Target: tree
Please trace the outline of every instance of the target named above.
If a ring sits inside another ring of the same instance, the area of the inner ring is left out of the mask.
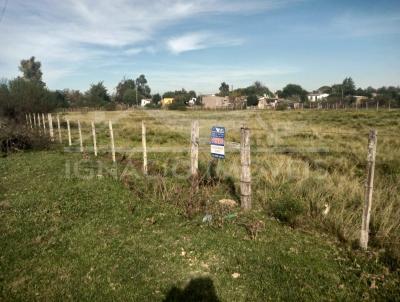
[[[329,86],[323,86],[319,88],[318,91],[320,93],[324,93],[331,94],[332,92],[332,88]]]
[[[247,95],[256,94],[254,95],[262,96],[264,95],[273,96],[272,92],[264,85],[259,81],[255,81],[253,85],[250,86],[245,89],[247,91]]]
[[[343,86],[342,84],[333,84],[331,88],[332,96],[340,97],[342,96]]]
[[[132,89],[130,88],[126,90],[123,96],[123,103],[131,105],[136,104],[136,89]],[[138,100],[139,102],[139,99]]]
[[[240,88],[236,89],[230,93],[231,96],[235,98],[236,97],[248,96],[252,95],[261,96],[266,95],[270,96],[274,96],[274,94],[265,86],[259,81],[256,81],[251,85],[245,88]]]
[[[294,84],[288,84],[283,88],[282,93],[281,92],[282,97],[292,99],[299,101],[304,102],[307,100],[307,96],[308,92],[301,87],[300,85]]]
[[[159,93],[155,94],[152,96],[152,102],[157,105],[158,104],[161,102],[161,97]]]
[[[151,95],[151,91],[150,87],[146,84],[148,83],[146,78],[144,74],[142,74],[136,79],[136,83],[138,91],[139,94],[147,98],[149,98]]]
[[[350,77],[346,77],[343,81],[342,86],[343,92],[342,92],[344,96],[353,95],[355,94],[356,89],[355,84],[352,78]]]
[[[122,79],[118,84],[116,88],[116,92],[115,99],[116,102],[123,102],[123,97],[125,93],[128,89],[135,89],[136,87],[135,81],[132,79]]]
[[[54,96],[56,102],[56,106],[59,108],[67,108],[69,106],[68,102],[64,93],[64,91],[59,90],[55,90],[57,91],[51,92],[55,95]]]
[[[106,88],[103,83],[104,82],[99,82],[96,84],[91,84],[91,86],[87,92],[85,93],[87,101],[87,105],[92,106],[97,106],[95,105],[101,106],[106,104],[110,102],[111,100]]]
[[[147,80],[144,74],[141,74],[136,80],[137,85],[139,86],[143,86],[147,84]]]
[[[65,98],[69,106],[74,107],[86,106],[85,105],[85,98],[83,94],[78,90],[64,89],[63,92]]]
[[[247,106],[257,106],[258,104],[258,99],[256,95],[251,95],[247,97]]]
[[[229,94],[229,85],[224,82],[222,82],[220,87],[219,88],[219,96],[228,96]]]
[[[42,112],[44,113],[49,112],[57,107],[57,101],[54,93],[45,88],[39,83],[32,81],[28,81],[18,76],[16,79],[10,81],[6,84],[1,84],[0,95],[0,110],[3,115],[16,120],[21,119],[25,113],[32,112]]]
[[[44,86],[45,84],[46,83],[42,82],[42,77],[41,64],[39,61],[35,61],[35,57],[33,56],[29,59],[25,60],[21,60],[19,69],[23,74],[23,78],[26,80],[34,82]]]

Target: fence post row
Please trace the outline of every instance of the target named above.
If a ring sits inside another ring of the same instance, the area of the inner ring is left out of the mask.
[[[192,180],[196,183],[196,187],[198,186],[197,182],[198,178],[198,162],[199,134],[199,124],[198,120],[194,120],[196,121],[192,121],[191,130],[191,174]]]
[[[109,121],[109,127],[110,135],[111,145],[112,159],[114,163],[116,162],[115,153],[114,137],[113,132],[112,123],[110,119]]]
[[[62,143],[62,137],[61,132],[60,121],[59,114],[57,114],[57,124],[58,130],[59,142]]]
[[[83,152],[84,151],[83,144],[82,134],[80,121],[78,119],[78,128],[79,136],[80,148],[80,152]]]
[[[148,171],[147,164],[147,153],[146,136],[146,129],[144,121],[142,121],[142,139],[143,157],[143,171],[144,175],[147,175]]]
[[[250,162],[251,164],[250,155],[250,129],[241,127],[241,132],[240,152],[241,164],[240,186],[241,196],[241,207],[245,210],[251,209],[251,177]]]
[[[97,156],[97,148],[96,137],[96,133],[94,121],[92,121],[91,124],[92,131],[93,141],[94,155]]]
[[[52,116],[51,113],[48,113],[48,117],[49,131],[51,140],[54,141],[54,137],[53,126]]]
[[[70,129],[70,122],[67,118],[66,122],[67,120],[67,126],[68,138],[69,146],[72,146],[71,132]]]
[[[371,209],[372,205],[373,189],[374,180],[375,160],[376,156],[377,134],[377,130],[371,130],[369,134],[368,146],[367,165],[367,176],[365,186],[365,202],[363,210],[361,231],[360,240],[360,247],[365,250],[366,250],[368,246],[369,234],[369,228]]]

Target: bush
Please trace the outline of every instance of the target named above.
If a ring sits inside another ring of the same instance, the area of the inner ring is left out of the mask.
[[[283,111],[283,110],[287,110],[288,108],[288,104],[284,103],[279,103],[276,108],[276,110]]]
[[[271,203],[270,208],[273,215],[275,217],[281,221],[290,225],[293,226],[295,225],[297,221],[299,216],[304,213],[304,208],[300,201],[290,194],[286,192],[285,194]]]
[[[0,114],[8,118],[16,120],[24,120],[24,114],[28,112],[49,112],[57,107],[57,103],[56,94],[50,91],[39,83],[33,82],[21,78],[17,78],[5,84],[0,85]]]
[[[147,109],[157,109],[161,108],[161,104],[159,103],[148,103],[150,104],[146,104],[145,107]]]
[[[184,102],[178,101],[176,101],[174,102],[168,106],[168,109],[171,110],[179,110],[183,111],[187,110],[187,108]]]
[[[104,109],[107,111],[112,111],[116,110],[116,103],[114,102],[108,102],[110,103],[106,103],[104,106]]]
[[[40,150],[49,149],[51,143],[48,136],[41,135],[33,132],[29,129],[13,123],[0,123],[0,154],[6,155],[10,153],[19,151],[24,150]]]

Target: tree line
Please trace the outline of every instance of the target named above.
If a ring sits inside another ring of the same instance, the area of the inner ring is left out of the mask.
[[[240,88],[233,90],[226,82],[222,82],[219,88],[219,92],[217,95],[231,98],[242,97],[247,97],[247,106],[256,106],[258,103],[258,97],[265,96],[272,98],[276,97],[278,98],[301,103],[305,103],[309,101],[307,96],[311,93],[328,94],[324,101],[332,103],[352,104],[356,101],[357,97],[364,97],[366,100],[379,101],[380,104],[385,105],[391,103],[392,106],[400,107],[400,87],[386,86],[376,89],[372,87],[368,87],[364,89],[360,87],[357,88],[352,77],[346,77],[342,83],[329,86],[323,86],[316,90],[310,92],[306,90],[300,85],[291,83],[286,85],[284,88],[273,93],[264,85],[259,81],[254,82],[254,84],[245,88]]]
[[[151,99],[151,103],[146,106],[156,108],[160,107],[162,98],[174,98],[174,103],[169,105],[169,109],[185,109],[190,100],[195,100],[195,105],[201,105],[201,97],[197,96],[195,91],[182,89],[173,91],[168,91],[163,94],[151,94],[151,89],[144,74],[139,75],[136,79],[130,78],[124,78],[117,84],[114,95],[109,93],[103,82],[91,84],[88,90],[84,92],[70,89],[58,90],[53,91],[47,88],[42,79],[41,63],[33,57],[26,60],[21,60],[19,68],[22,75],[14,79],[0,81],[0,114],[14,119],[28,112],[50,112],[57,108],[80,107],[100,107],[111,110],[115,108],[116,104],[140,105],[142,99]],[[323,86],[314,92],[330,94],[325,101],[330,102],[351,103],[355,102],[355,96],[362,96],[367,99],[376,100],[384,105],[390,102],[393,107],[400,107],[400,87],[389,86],[376,89],[371,87],[364,89],[356,86],[352,78],[347,76],[342,83],[329,86]],[[274,93],[259,80],[248,87],[233,89],[224,81],[220,85],[218,95],[233,99],[246,98],[248,106],[257,106],[259,96],[276,97],[304,103],[308,101],[308,92],[299,85],[295,84],[288,84],[282,89]]]

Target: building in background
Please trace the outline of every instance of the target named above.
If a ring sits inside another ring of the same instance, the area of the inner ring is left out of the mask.
[[[141,99],[141,107],[145,107],[146,105],[151,103],[152,100],[150,99]]]
[[[325,100],[329,97],[329,94],[325,93],[311,93],[307,95],[308,100],[311,102],[313,102]]]
[[[163,108],[164,107],[169,105],[173,103],[174,102],[174,98],[164,98],[161,100],[161,104]]]
[[[231,107],[231,104],[228,97],[222,97],[214,95],[205,95],[203,96],[202,97],[202,102],[203,108],[208,109],[227,109]]]
[[[272,97],[264,96],[258,98],[258,109],[276,109],[278,102],[278,97]]]

